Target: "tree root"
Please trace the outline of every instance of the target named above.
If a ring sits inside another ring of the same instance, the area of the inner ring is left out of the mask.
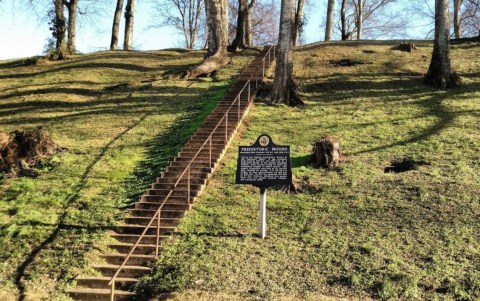
[[[204,75],[208,75],[221,68],[229,63],[230,63],[230,59],[226,53],[221,54],[220,52],[206,58],[199,64],[190,68],[182,73],[180,77],[182,79],[195,79],[199,77]]]

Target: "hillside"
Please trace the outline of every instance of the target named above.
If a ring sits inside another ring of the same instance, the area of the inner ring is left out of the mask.
[[[87,261],[97,260],[95,255],[106,243],[106,231],[121,221],[126,208],[138,200],[139,196],[173,157],[225,92],[240,70],[258,51],[254,50],[233,57],[233,63],[212,78],[191,82],[174,79],[169,76],[203,59],[204,51],[172,50],[153,52],[104,52],[76,56],[63,62],[38,61],[36,65],[25,66],[25,60],[0,62],[0,133],[42,126],[50,132],[57,143],[69,150],[54,157],[49,164],[40,168],[40,178],[0,178],[0,300],[17,300],[16,294],[26,294],[26,300],[65,300],[61,292],[83,269]]]
[[[152,277],[146,279],[140,289],[157,294],[170,291],[177,300],[206,300],[283,299],[332,300],[342,297],[354,300],[376,299],[387,300],[477,300],[480,296],[479,218],[480,164],[479,116],[480,102],[480,45],[457,46],[452,50],[454,66],[464,78],[465,84],[458,89],[439,91],[424,85],[421,76],[427,70],[431,51],[429,43],[419,43],[419,50],[410,54],[390,49],[392,45],[367,44],[360,46],[354,43],[344,46],[338,43],[324,46],[304,47],[295,52],[296,76],[308,106],[304,108],[275,107],[259,104],[252,110],[244,131],[224,159],[224,166],[217,171],[195,208],[184,220],[177,238],[166,247]],[[236,164],[237,145],[250,145],[263,132],[269,133],[277,144],[291,145],[293,172],[302,182],[304,190],[301,194],[285,194],[276,188],[267,192],[268,238],[263,241],[256,237],[258,224],[258,188],[234,185]],[[332,171],[317,170],[308,164],[312,143],[323,134],[329,134],[340,140],[347,161]],[[409,159],[416,168],[405,172],[384,172],[386,168],[405,158]],[[331,61],[350,59],[363,63],[350,67],[335,67]]]
[[[157,296],[166,293],[175,300],[238,300],[251,299],[364,300],[368,298],[386,300],[478,300],[480,296],[480,168],[480,44],[455,45],[452,50],[453,65],[465,81],[461,88],[439,91],[424,85],[421,80],[430,60],[431,44],[421,42],[417,51],[410,53],[391,50],[393,43],[332,43],[301,47],[295,53],[295,72],[306,108],[274,107],[258,103],[252,110],[244,128],[234,142],[199,200],[183,221],[176,236],[166,243],[152,275],[144,279],[137,289],[143,294]],[[167,76],[200,60],[204,52],[170,50],[155,52],[106,52],[77,56],[65,62],[55,63],[40,61],[34,66],[23,66],[23,61],[0,62],[0,132],[41,125],[48,129],[59,144],[69,150],[56,156],[37,179],[24,178],[0,180],[0,252],[0,300],[16,300],[16,294],[25,293],[28,300],[68,300],[62,292],[87,263],[98,260],[96,256],[106,244],[106,231],[121,220],[123,209],[128,208],[194,131],[225,91],[243,65],[256,51],[249,51],[234,57],[233,62],[213,79],[182,81]],[[234,185],[237,145],[251,145],[262,132],[269,133],[277,144],[291,145],[293,172],[303,185],[303,193],[286,195],[278,189],[268,189],[268,237],[264,240],[257,239],[258,191],[254,187]],[[314,168],[308,162],[312,142],[324,134],[330,134],[341,142],[346,161],[336,169],[327,171]],[[402,172],[385,172],[386,168],[409,161],[414,169]],[[337,66],[342,59],[357,61],[355,66]]]

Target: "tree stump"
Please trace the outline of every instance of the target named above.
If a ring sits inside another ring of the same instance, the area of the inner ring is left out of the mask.
[[[29,168],[37,166],[42,160],[46,159],[50,156],[63,150],[52,139],[49,133],[41,128],[37,128],[29,131],[16,131],[9,133],[0,133],[0,171],[16,175],[16,174],[33,176],[38,174]]]
[[[332,168],[338,165],[340,161],[341,151],[339,142],[335,140],[329,136],[324,136],[313,144],[313,149],[312,160],[317,167],[328,168]]]
[[[397,51],[398,50],[406,52],[412,52],[413,50],[417,50],[417,47],[412,43],[403,43],[396,47]]]

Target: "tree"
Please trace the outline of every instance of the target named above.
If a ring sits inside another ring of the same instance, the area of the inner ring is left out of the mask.
[[[462,36],[460,28],[460,8],[462,5],[463,0],[453,0],[454,6],[454,20],[453,24],[454,26],[454,30],[455,38],[460,39]]]
[[[125,30],[124,41],[124,45],[123,49],[126,50],[132,50],[133,38],[133,27],[134,23],[135,5],[136,1],[134,0],[127,0],[126,8],[125,13]]]
[[[468,36],[472,37],[476,36],[480,36],[480,0],[464,0],[460,2],[464,5],[460,7],[459,26],[460,36]]]
[[[357,5],[357,12],[356,16],[357,20],[357,40],[361,40],[362,38],[363,17],[363,0],[358,0]]]
[[[254,1],[250,0],[245,33],[245,39],[248,47],[255,45],[269,45],[276,44],[278,39],[279,8],[275,1],[277,0],[258,0]],[[229,10],[229,40],[233,41],[237,35],[238,7],[238,0],[228,0]]]
[[[295,21],[293,42],[293,46],[296,46],[299,40],[303,25],[304,19],[304,15],[303,17],[304,11],[304,0],[297,0],[297,7],[295,13]]]
[[[154,28],[158,28],[164,26],[170,26],[181,32],[184,38],[186,49],[193,49],[197,43],[201,28],[201,22],[203,11],[203,0],[162,0],[155,6],[153,15],[155,19],[164,20],[160,23],[152,26]]]
[[[341,34],[342,40],[347,40],[355,38],[360,39],[365,36],[368,38],[378,38],[383,36],[392,37],[395,33],[399,33],[405,30],[407,21],[400,17],[398,13],[392,10],[387,10],[392,4],[400,0],[342,0],[340,12],[340,20],[336,27],[340,30]]]
[[[293,44],[295,16],[295,0],[281,0],[280,26],[279,41],[277,50],[275,75],[272,90],[266,100],[271,103],[284,103],[292,106],[305,105],[297,91],[297,87],[293,77]]]
[[[325,41],[330,41],[332,38],[333,27],[334,9],[334,0],[328,0],[327,13],[326,27],[325,34]]]
[[[77,12],[78,0],[68,0],[70,1],[65,0],[64,3],[68,10],[68,32],[67,53],[72,54],[76,52],[76,28]]]
[[[253,45],[252,18],[253,11],[256,4],[256,0],[250,0],[250,2],[248,5],[246,20],[245,25],[245,36],[246,46],[248,47],[252,47]]]
[[[54,26],[55,30],[56,46],[56,55],[59,60],[62,60],[66,58],[67,54],[66,31],[66,21],[64,13],[64,4],[63,0],[55,0],[54,4],[55,16],[55,22]]]
[[[238,0],[237,19],[236,32],[235,37],[228,49],[232,51],[236,51],[239,49],[243,49],[247,48],[246,43],[246,25],[248,10],[247,4],[247,0]]]
[[[121,18],[121,14],[123,7],[124,0],[117,0],[117,2],[113,20],[112,31],[112,35],[111,39],[110,50],[116,50],[118,46],[118,37],[120,25]]]
[[[341,36],[341,40],[348,40],[352,36],[352,32],[350,30],[349,25],[347,22],[346,10],[347,8],[347,0],[342,0],[341,4],[340,15],[340,26]]]
[[[450,39],[449,5],[448,0],[435,0],[435,35],[433,51],[430,65],[425,78],[427,82],[443,89],[459,85],[460,81],[451,64],[450,55]]]
[[[208,31],[208,42],[207,57],[199,64],[190,68],[183,73],[182,78],[189,79],[194,79],[202,75],[207,75],[217,70],[230,62],[227,52],[228,37],[227,0],[206,0],[205,3],[206,16]]]
[[[474,37],[480,35],[480,0],[453,0],[453,12],[452,33],[451,38]],[[435,13],[434,8],[432,8],[428,0],[417,0],[411,11],[411,14],[420,16],[421,20],[430,19],[433,23],[435,19]],[[434,29],[426,34],[426,38],[433,38]]]

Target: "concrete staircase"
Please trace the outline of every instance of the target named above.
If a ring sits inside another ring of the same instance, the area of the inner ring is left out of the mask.
[[[116,241],[108,246],[111,252],[101,255],[105,263],[91,266],[102,276],[93,276],[77,277],[77,287],[67,292],[74,300],[123,300],[135,295],[130,290],[140,277],[151,271],[147,263],[154,261],[159,251],[158,244],[169,238],[206,185],[209,178],[228,147],[243,119],[249,110],[260,83],[275,57],[275,47],[267,46],[244,69],[239,78],[182,149],[162,174],[144,194],[124,220],[123,224],[117,226],[110,236]]]

